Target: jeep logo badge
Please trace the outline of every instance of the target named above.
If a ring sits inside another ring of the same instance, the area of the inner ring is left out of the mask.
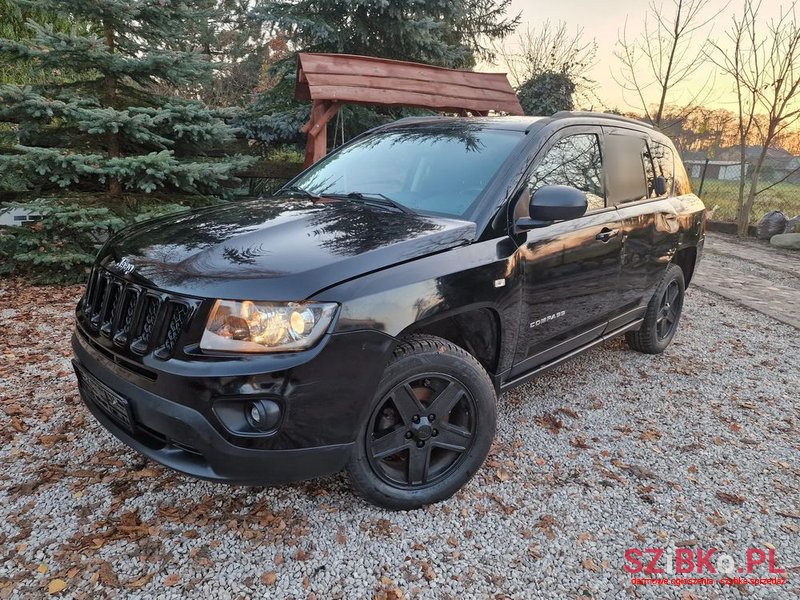
[[[127,275],[133,272],[136,267],[125,258],[123,259],[117,262],[116,266],[123,274]]]

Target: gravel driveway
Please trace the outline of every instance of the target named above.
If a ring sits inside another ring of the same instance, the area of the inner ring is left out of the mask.
[[[800,357],[797,330],[698,289],[689,289],[681,328],[671,347],[660,358],[636,354],[617,339],[500,398],[497,442],[486,465],[466,488],[450,501],[416,512],[392,513],[377,509],[351,496],[343,476],[273,489],[228,487],[195,481],[143,460],[95,423],[78,399],[69,360],[72,309],[81,289],[34,288],[0,281],[0,588],[0,598],[42,597],[49,591],[61,597],[288,598],[453,598],[474,597],[555,598],[662,598],[795,597],[800,589],[800,411]],[[626,548],[663,548],[677,545],[726,552],[742,565],[747,547],[774,548],[778,566],[787,569],[787,586],[686,587],[633,586],[624,566]]]

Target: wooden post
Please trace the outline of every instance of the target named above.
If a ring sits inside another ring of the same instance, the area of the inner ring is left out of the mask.
[[[327,125],[339,109],[341,103],[335,102],[314,100],[312,104],[311,117],[301,130],[308,135],[305,154],[304,168],[307,168],[325,156],[327,149]]]

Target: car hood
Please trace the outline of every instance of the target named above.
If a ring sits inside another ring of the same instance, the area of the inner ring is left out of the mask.
[[[235,299],[271,300],[300,300],[337,283],[399,263],[442,251],[472,241],[475,235],[475,224],[467,221],[395,212],[347,201],[269,198],[237,202],[170,216],[141,224],[124,231],[109,241],[98,260],[102,266],[142,285],[189,296]]]

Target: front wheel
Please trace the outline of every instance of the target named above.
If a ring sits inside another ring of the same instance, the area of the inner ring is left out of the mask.
[[[646,309],[643,322],[639,330],[626,333],[626,340],[631,349],[650,354],[657,354],[663,352],[671,342],[676,332],[682,311],[685,289],[683,270],[675,264],[669,264],[662,280],[657,288]]]
[[[355,450],[347,469],[353,489],[372,504],[395,510],[409,510],[449,498],[469,480],[482,464],[492,444],[496,420],[496,400],[494,388],[486,372],[477,360],[463,349],[444,339],[432,336],[412,336],[397,348],[383,376],[372,404],[370,414],[360,433]]]

